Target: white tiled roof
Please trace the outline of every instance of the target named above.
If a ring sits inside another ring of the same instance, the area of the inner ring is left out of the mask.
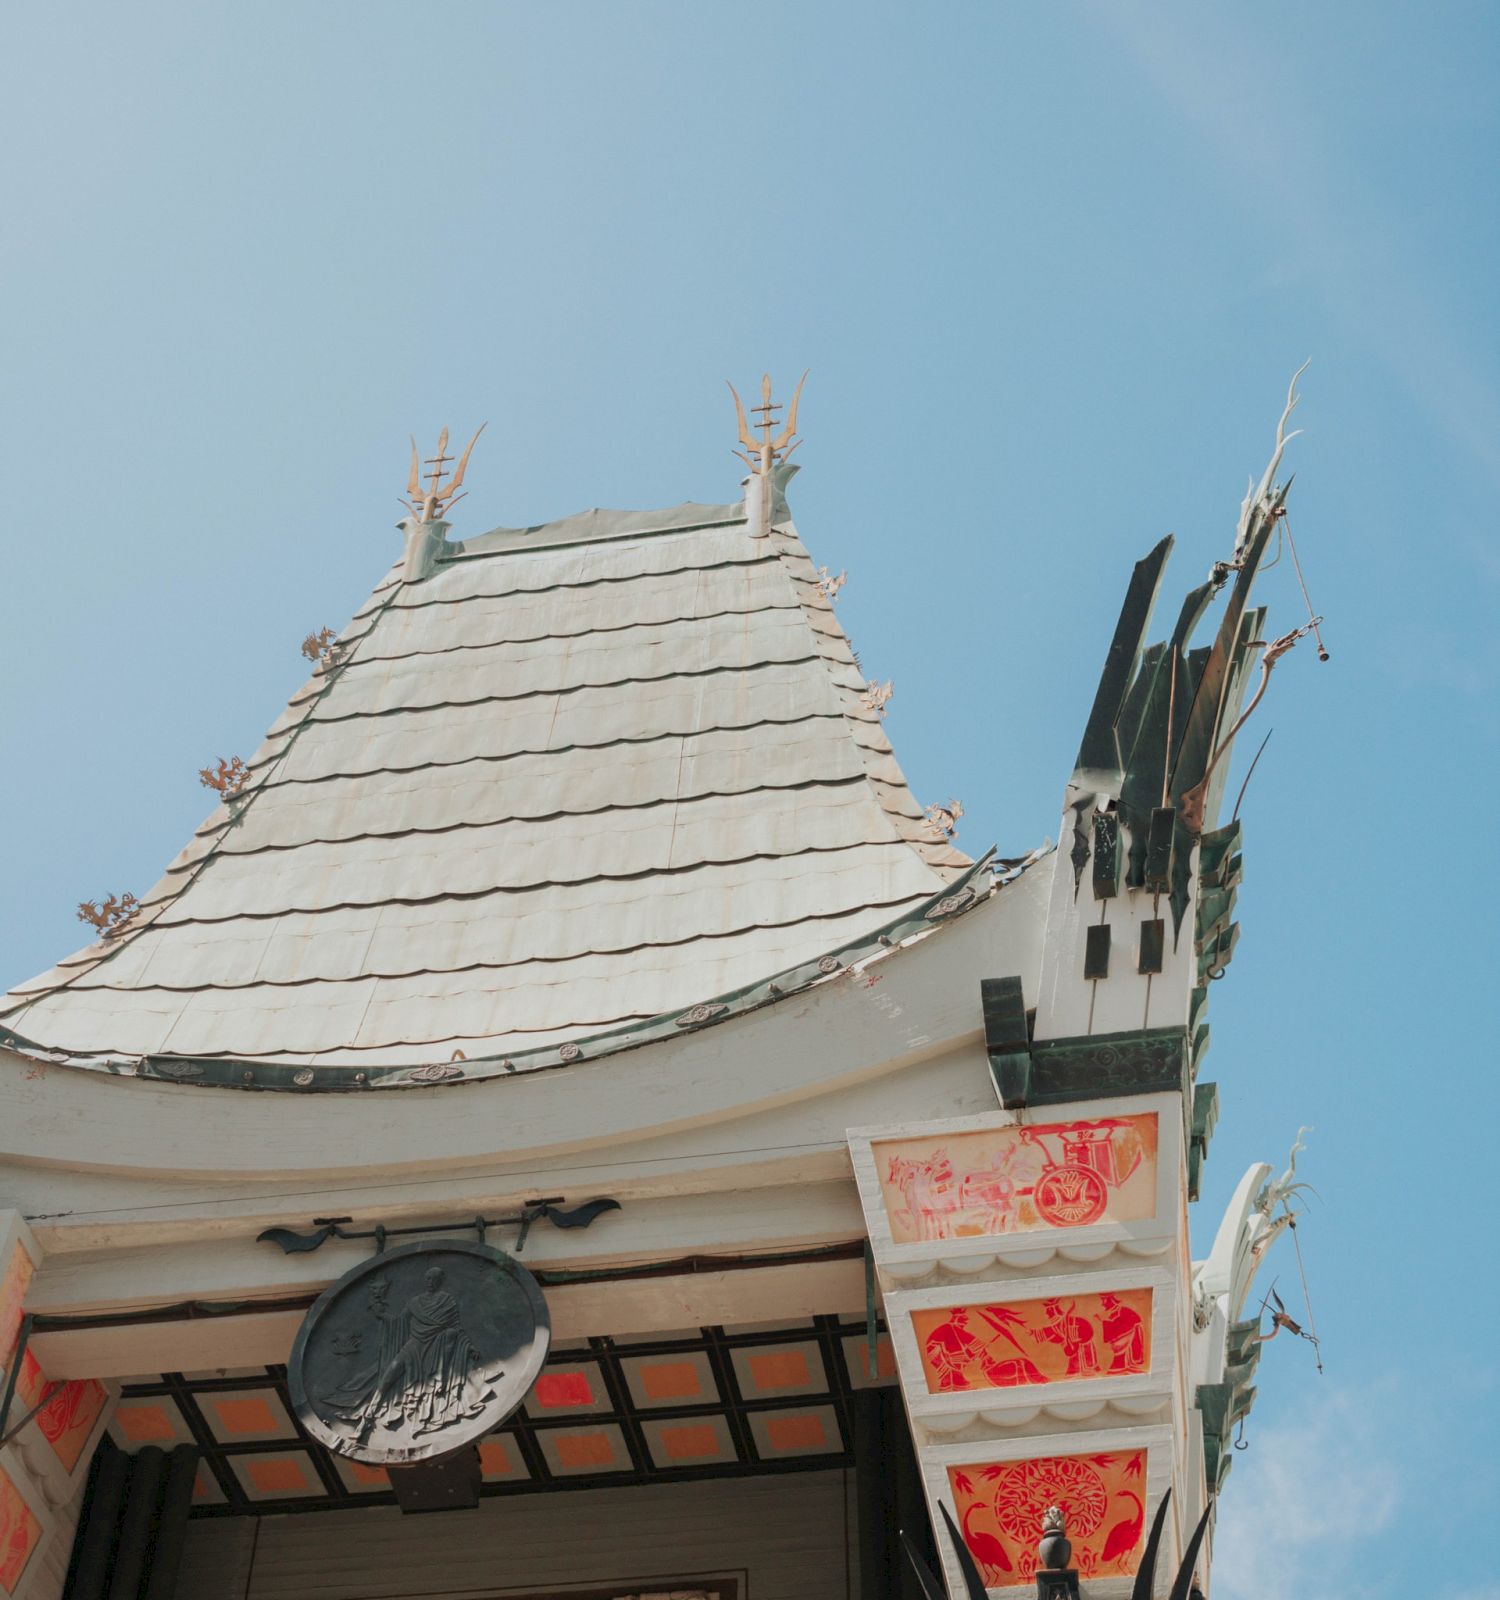
[[[762,980],[889,922],[941,891],[971,864],[929,823],[910,794],[813,566],[789,521],[755,538],[740,506],[687,506],[665,513],[590,513],[532,530],[502,530],[447,549],[428,580],[406,583],[398,563],[345,631],[343,661],[301,688],[252,759],[246,791],[201,826],[121,937],[91,946],[10,996],[2,1023],[27,1042],[74,1054],[217,1056],[313,1065],[410,1064],[551,1045],[671,1012]]]

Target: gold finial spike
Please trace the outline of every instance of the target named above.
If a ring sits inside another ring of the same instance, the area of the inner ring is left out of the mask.
[[[435,456],[426,459],[427,472],[423,473],[416,444],[413,437],[410,470],[405,503],[414,517],[424,523],[439,520],[463,496],[458,493],[462,485],[472,450],[487,424],[480,426],[464,451],[452,476],[444,482],[444,470],[454,458],[447,453],[449,430],[446,426],[441,431]],[[424,475],[429,480],[424,490],[421,480]]]
[[[772,470],[777,463],[785,460],[800,443],[796,438],[797,413],[803,386],[808,374],[806,370],[798,383],[780,432],[775,414],[782,406],[772,398],[772,380],[768,373],[763,376],[761,388],[762,404],[751,408],[751,414],[759,419],[753,425],[748,422],[743,404],[732,383],[727,384],[735,402],[739,441],[744,448],[734,452],[745,461],[752,475],[761,479],[759,491],[759,532],[762,537],[768,534],[773,492]]]

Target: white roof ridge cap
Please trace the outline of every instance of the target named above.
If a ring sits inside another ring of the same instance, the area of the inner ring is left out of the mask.
[[[606,542],[743,525],[746,521],[744,504],[717,505],[690,502],[660,510],[611,510],[595,507],[557,519],[520,528],[497,527],[472,538],[451,543],[438,556],[439,565],[457,560],[563,547],[571,545]]]

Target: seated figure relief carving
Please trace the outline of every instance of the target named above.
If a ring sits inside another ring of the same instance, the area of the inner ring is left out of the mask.
[[[368,1312],[380,1331],[379,1359],[320,1398],[361,1443],[367,1442],[378,1425],[393,1429],[407,1422],[414,1438],[434,1433],[480,1414],[495,1395],[493,1382],[503,1375],[503,1367],[487,1374],[480,1372],[480,1358],[462,1323],[460,1302],[445,1288],[443,1268],[433,1265],[424,1274],[425,1290],[411,1297],[399,1313],[389,1308],[389,1281],[376,1277],[369,1285]]]

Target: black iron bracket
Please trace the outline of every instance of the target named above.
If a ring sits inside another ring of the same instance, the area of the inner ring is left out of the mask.
[[[378,1224],[368,1229],[348,1229],[351,1217],[312,1218],[312,1233],[300,1233],[285,1227],[268,1228],[257,1235],[257,1242],[275,1242],[285,1254],[312,1252],[331,1239],[350,1240],[375,1239],[377,1255],[384,1252],[387,1240],[394,1237],[474,1231],[484,1244],[488,1229],[509,1226],[518,1227],[514,1253],[521,1254],[532,1225],[543,1219],[562,1229],[587,1228],[600,1214],[622,1208],[615,1198],[598,1198],[568,1210],[559,1209],[566,1197],[550,1197],[526,1202],[520,1215],[495,1218],[477,1216],[468,1221],[396,1227]]]

